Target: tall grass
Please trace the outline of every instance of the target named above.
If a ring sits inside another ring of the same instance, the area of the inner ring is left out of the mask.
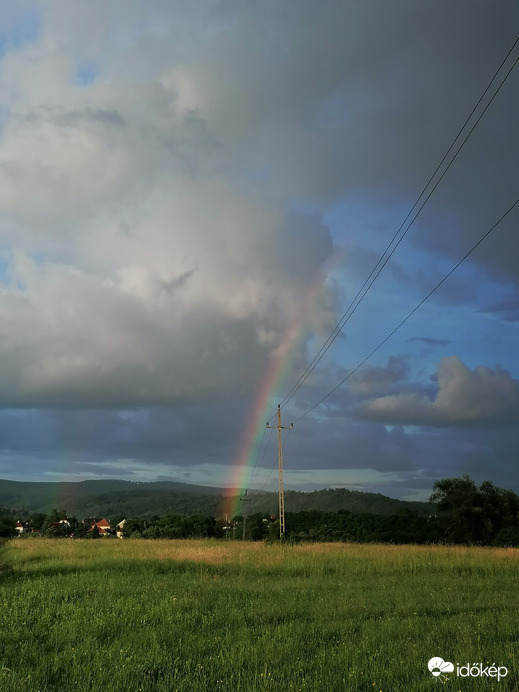
[[[427,690],[519,689],[517,673],[519,557],[518,550],[347,544],[264,545],[228,541],[66,540],[15,540],[4,546],[0,559],[5,568],[0,572],[0,690],[121,692],[226,690],[230,692],[308,690],[313,692],[350,690],[416,691]],[[465,679],[449,675],[443,685],[427,671],[427,661],[435,655],[460,664],[479,662],[506,666],[510,672],[502,681]]]

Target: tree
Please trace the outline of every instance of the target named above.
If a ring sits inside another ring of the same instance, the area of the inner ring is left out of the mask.
[[[139,519],[130,519],[132,518],[126,520],[123,529],[123,537],[129,537],[133,534],[137,534],[136,538],[140,536],[145,527],[143,521]]]
[[[16,521],[13,515],[5,514],[0,516],[0,537],[8,538],[12,537],[16,535],[16,529],[15,531]]]
[[[29,521],[30,527],[36,531],[40,531],[43,527],[47,520],[47,516],[43,513],[36,512],[30,515]]]
[[[434,483],[433,492],[430,497],[430,502],[437,503],[445,538],[450,542],[461,543],[479,542],[479,525],[482,518],[478,501],[478,488],[470,476],[465,475],[461,478],[443,479]]]
[[[490,481],[486,481],[480,485],[480,491],[482,496],[485,510],[492,525],[492,542],[498,545],[517,545],[519,542],[519,497],[513,491],[496,488]]]
[[[519,509],[519,498],[513,491],[496,488],[490,481],[486,481],[478,488],[470,476],[465,475],[460,478],[442,479],[434,484],[430,501],[437,503],[444,536],[447,540],[456,543],[474,543],[489,544],[495,541],[500,534],[507,545],[517,533],[517,525]]]
[[[74,533],[75,538],[87,538],[88,536],[88,526],[82,522],[80,522],[77,526]]]
[[[60,520],[68,518],[67,517],[67,513],[65,509],[61,509],[59,510],[55,508],[50,512],[50,513],[47,518],[47,523],[59,522]]]

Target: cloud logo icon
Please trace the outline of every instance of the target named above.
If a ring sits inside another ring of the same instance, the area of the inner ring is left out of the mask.
[[[454,671],[454,667],[453,663],[444,661],[441,657],[434,657],[429,660],[428,664],[428,668],[434,677],[437,677],[445,673],[449,673]]]

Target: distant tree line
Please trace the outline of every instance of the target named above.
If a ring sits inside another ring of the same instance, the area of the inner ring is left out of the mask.
[[[435,483],[430,500],[436,508],[434,515],[420,516],[407,507],[387,515],[354,512],[347,510],[332,511],[308,510],[286,513],[285,521],[286,529],[285,539],[292,542],[311,541],[343,541],[405,544],[446,543],[472,545],[519,546],[519,497],[515,492],[495,487],[489,480],[477,487],[469,475],[454,479],[443,479]],[[132,518],[117,516],[111,517],[112,527],[108,533],[115,536],[117,523],[126,518],[122,532],[125,538],[175,539],[205,537],[253,540],[277,540],[279,536],[279,525],[277,517],[257,512],[247,517],[235,516],[229,523],[203,514],[171,514]],[[68,518],[65,510],[55,509],[49,514],[35,513],[24,516],[24,524],[30,531],[24,535],[39,535],[51,537],[99,538],[99,531],[89,531],[91,525],[74,517]],[[12,510],[0,510],[0,537],[16,536],[16,513]],[[59,523],[65,516],[68,523]]]
[[[329,512],[310,511],[286,514],[287,538],[297,540],[378,542],[423,544],[428,543],[443,543],[469,545],[519,546],[519,497],[515,492],[495,487],[490,481],[486,481],[478,487],[469,475],[460,478],[439,480],[434,485],[430,500],[436,507],[435,513],[427,517],[421,516],[406,508],[389,515],[369,514],[358,514],[347,511]]]
[[[483,482],[478,488],[470,476],[465,475],[460,478],[439,480],[434,485],[430,501],[437,504],[439,521],[443,539],[450,543],[492,545],[519,545],[519,497],[515,492],[495,487],[490,481]]]

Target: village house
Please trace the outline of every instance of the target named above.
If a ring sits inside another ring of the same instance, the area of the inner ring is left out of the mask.
[[[27,523],[22,523],[22,522],[18,520],[15,526],[15,530],[17,531],[18,535],[20,535],[25,532],[29,531],[29,529],[27,525]]]
[[[124,537],[123,530],[124,530],[124,526],[126,522],[126,519],[124,519],[118,523],[116,527],[116,536],[121,539]]]
[[[94,522],[91,526],[87,533],[93,532],[95,527],[97,527],[100,536],[110,535],[109,534],[111,527],[110,523],[104,518]]]
[[[71,528],[71,522],[66,518],[64,518],[57,521],[52,522],[47,526],[51,527],[55,527],[57,529],[62,529],[63,531],[67,530]]]

